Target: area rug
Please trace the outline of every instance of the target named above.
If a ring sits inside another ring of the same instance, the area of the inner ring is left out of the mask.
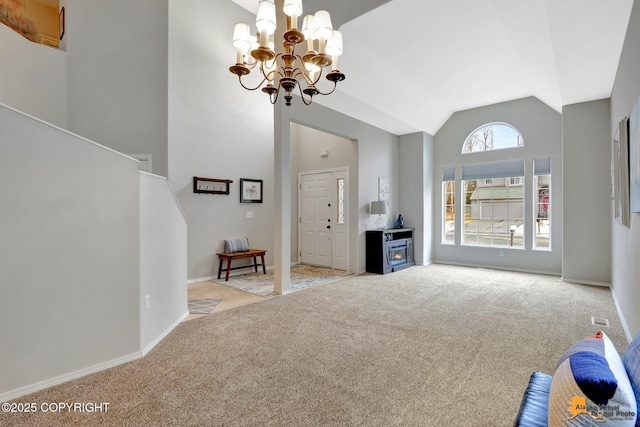
[[[291,268],[291,290],[296,291],[320,284],[329,283],[353,275],[350,272],[306,265],[296,265]],[[253,272],[239,275],[231,276],[228,281],[220,280],[216,280],[217,283],[257,295],[266,297],[275,295],[274,290],[274,270],[267,270],[267,274]]]
[[[192,300],[188,301],[188,310],[190,314],[210,314],[217,305],[219,304],[220,300],[212,299],[202,299],[198,300]]]

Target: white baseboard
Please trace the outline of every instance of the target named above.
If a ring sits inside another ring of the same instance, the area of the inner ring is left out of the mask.
[[[491,270],[508,271],[523,273],[538,274],[554,276],[560,276],[560,273],[542,270],[528,269],[514,268],[502,266],[493,266],[477,264],[469,263],[459,263],[455,262],[443,261],[437,260],[439,261],[431,261],[430,265],[435,264],[449,265],[465,267],[480,268]]]
[[[617,312],[624,330],[626,337],[630,344],[634,337],[631,333],[625,318],[619,304],[616,294],[612,288],[612,292],[611,292]]]
[[[25,386],[0,394],[0,402],[4,402],[60,384],[114,367],[136,360],[144,356],[141,352],[136,352],[131,354],[111,360],[76,371],[49,379]]]
[[[184,314],[180,316],[177,320],[160,334],[152,341],[142,350],[142,356],[145,356],[150,351],[161,341],[176,327],[189,315],[188,309]]]
[[[606,287],[611,288],[611,284],[610,283],[585,280],[575,279],[568,279],[564,277],[561,277],[561,280],[564,282],[576,284],[589,285],[593,286]]]

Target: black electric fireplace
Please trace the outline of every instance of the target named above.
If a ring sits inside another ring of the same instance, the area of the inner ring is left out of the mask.
[[[385,274],[405,268],[414,265],[413,252],[413,228],[405,228],[401,229],[368,230],[366,233],[366,271],[372,273]]]

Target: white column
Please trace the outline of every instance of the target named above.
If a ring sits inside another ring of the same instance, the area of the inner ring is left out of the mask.
[[[291,239],[291,156],[290,133],[290,119],[285,108],[293,108],[285,106],[283,99],[279,99],[274,108],[274,143],[275,175],[274,179],[275,191],[275,209],[274,214],[275,242],[274,293],[281,295],[287,294],[290,290]]]

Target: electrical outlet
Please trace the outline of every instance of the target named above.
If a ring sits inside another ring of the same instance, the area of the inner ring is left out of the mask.
[[[246,218],[249,219],[254,219],[254,212],[252,211],[246,211]]]
[[[499,256],[502,257],[504,256],[504,251],[502,250],[499,251]]]
[[[145,298],[145,303],[146,309],[150,309],[151,303],[150,299],[150,295],[146,295]]]

